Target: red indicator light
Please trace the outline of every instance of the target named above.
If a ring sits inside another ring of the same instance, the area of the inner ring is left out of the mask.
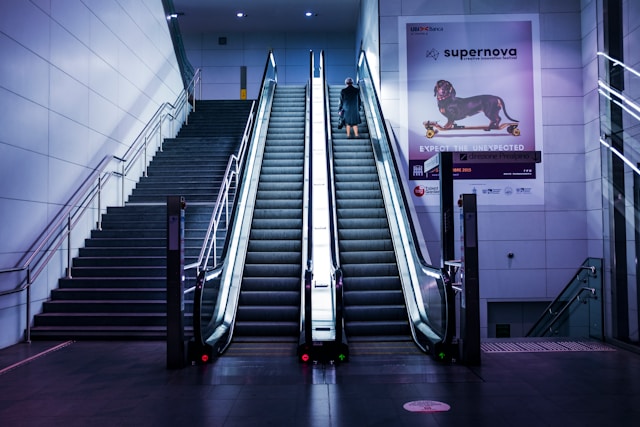
[[[306,353],[301,356],[301,360],[304,362],[308,362],[310,358],[308,354],[307,355]]]
[[[203,354],[201,357],[201,361],[204,363],[208,362],[209,358],[210,357],[206,354]]]

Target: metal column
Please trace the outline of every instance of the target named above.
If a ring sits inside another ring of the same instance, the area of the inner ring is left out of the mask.
[[[462,286],[460,308],[460,359],[462,363],[469,365],[480,365],[480,324],[479,301],[479,273],[478,250],[477,215],[477,203],[475,194],[462,194],[459,202],[461,209],[461,261],[460,274]]]
[[[184,198],[179,196],[167,196],[167,274],[166,280],[167,294],[167,369],[181,368],[185,366],[184,313],[184,235],[185,209],[186,205]]]

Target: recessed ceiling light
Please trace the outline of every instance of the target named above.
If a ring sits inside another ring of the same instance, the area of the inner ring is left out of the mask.
[[[313,12],[309,11],[307,11],[306,13],[305,11],[305,16],[309,17],[313,16]]]
[[[247,16],[244,12],[237,12],[236,16],[240,18],[243,18]]]
[[[182,12],[177,12],[167,15],[167,20],[176,19],[180,16],[182,16],[185,14]]]

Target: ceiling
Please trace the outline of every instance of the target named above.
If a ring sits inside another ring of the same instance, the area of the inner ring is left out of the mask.
[[[361,0],[173,0],[175,11],[181,15],[178,17],[181,33],[195,33],[212,32],[217,33],[254,31],[259,32],[352,32],[356,30],[357,22]],[[244,12],[247,16],[241,19],[235,15],[239,12]],[[309,17],[305,16],[306,11],[310,11],[314,14]]]

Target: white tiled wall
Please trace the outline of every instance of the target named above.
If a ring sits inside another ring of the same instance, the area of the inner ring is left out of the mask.
[[[99,0],[18,0],[3,3],[0,19],[0,197],[0,269],[13,267],[76,189],[81,178],[86,177],[106,154],[122,155],[162,103],[175,101],[182,88],[182,84],[162,5],[159,0],[142,0],[122,2]],[[20,339],[25,327],[24,292],[0,299],[0,348]],[[57,285],[65,260],[55,260],[33,289],[34,313],[38,311],[38,304],[49,296],[49,290]],[[0,274],[0,290],[15,289],[17,278]]]

